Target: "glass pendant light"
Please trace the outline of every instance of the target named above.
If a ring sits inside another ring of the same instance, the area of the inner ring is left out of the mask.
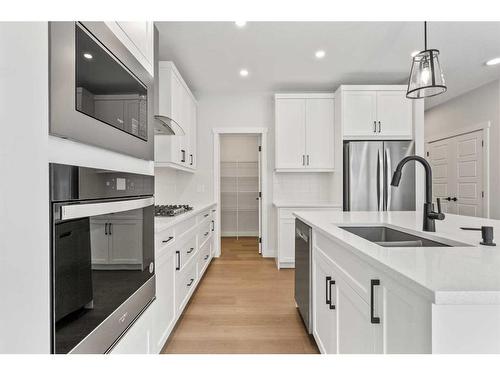
[[[446,92],[447,88],[445,84],[444,76],[439,61],[439,50],[435,49],[427,49],[427,22],[424,22],[424,50],[413,57],[406,97],[410,99],[419,99],[434,96]]]

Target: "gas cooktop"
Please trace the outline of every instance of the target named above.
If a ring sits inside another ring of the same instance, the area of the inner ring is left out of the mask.
[[[183,213],[187,212],[193,209],[193,207],[188,205],[156,205],[155,208],[155,216],[165,216],[169,217],[176,216]]]

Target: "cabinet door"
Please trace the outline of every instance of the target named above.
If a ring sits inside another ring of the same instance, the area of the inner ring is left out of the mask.
[[[175,275],[174,252],[170,251],[160,258],[157,262],[155,274],[156,276],[156,298],[153,322],[154,332],[154,344],[157,352],[160,352],[167,339],[173,325],[175,316],[175,301],[174,297],[175,283],[174,285]]]
[[[109,236],[105,233],[107,233],[107,221],[90,220],[90,229],[92,256],[92,264],[107,264],[109,261]]]
[[[369,302],[367,302],[358,295],[344,280],[339,278],[337,281],[338,321],[338,353],[345,353],[364,354],[377,353],[381,353],[383,349],[382,334],[382,321],[378,324],[371,323],[370,308]]]
[[[306,99],[306,163],[308,168],[333,169],[334,165],[334,99]]]
[[[137,265],[137,269],[143,267],[142,250],[142,221],[137,220],[121,221],[113,221],[109,223],[109,232],[111,233],[110,248],[110,263],[114,264],[133,265]]]
[[[117,23],[124,32],[139,51],[149,63],[153,63],[153,42],[152,27],[151,22],[145,22],[117,21]]]
[[[332,354],[337,353],[337,282],[330,264],[328,260],[316,249],[314,249],[313,264],[313,335],[322,354]]]
[[[342,98],[342,114],[343,130],[344,136],[371,136],[376,135],[375,131],[376,113],[376,91],[344,91]]]
[[[305,168],[305,156],[306,152],[305,147],[305,99],[276,99],[275,108],[276,126],[275,131],[276,157],[275,168]]]
[[[407,138],[412,138],[412,104],[411,100],[406,98],[406,93],[403,91],[377,91],[377,114],[378,128],[377,130],[380,135],[391,136],[399,136]]]
[[[196,163],[197,141],[197,105],[195,101],[190,97],[189,106],[189,121],[190,125],[189,140],[189,145],[188,166],[191,168],[196,169]]]
[[[278,259],[280,266],[291,266],[295,261],[295,219],[280,219],[279,232],[279,240]]]

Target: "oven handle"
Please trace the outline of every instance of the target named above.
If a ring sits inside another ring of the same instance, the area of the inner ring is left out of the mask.
[[[64,220],[95,216],[100,215],[120,212],[143,208],[154,204],[154,197],[148,198],[118,201],[97,203],[77,204],[61,206],[60,213],[60,219]]]

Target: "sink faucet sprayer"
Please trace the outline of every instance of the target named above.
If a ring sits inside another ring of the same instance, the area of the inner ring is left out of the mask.
[[[407,162],[412,160],[420,162],[424,167],[426,176],[425,181],[426,190],[425,191],[425,201],[423,211],[423,231],[435,232],[435,220],[444,220],[445,216],[441,211],[441,207],[440,198],[437,198],[437,205],[438,211],[434,212],[434,206],[432,202],[432,172],[431,167],[427,161],[423,157],[417,156],[407,156],[401,160],[397,166],[392,178],[391,185],[395,187],[399,186],[402,174],[402,168]]]

